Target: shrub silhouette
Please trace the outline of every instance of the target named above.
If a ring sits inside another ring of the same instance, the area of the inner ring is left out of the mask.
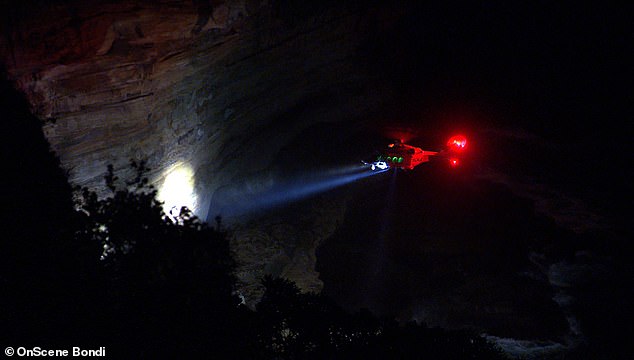
[[[226,233],[209,227],[184,207],[173,217],[167,216],[163,211],[161,202],[156,199],[156,190],[147,183],[145,163],[132,161],[131,165],[137,172],[136,178],[126,182],[127,187],[116,189],[113,167],[109,166],[105,177],[106,185],[112,192],[111,196],[101,199],[87,189],[82,189],[77,205],[82,215],[77,238],[79,242],[96,245],[101,252],[94,262],[102,262],[92,277],[102,282],[94,297],[104,310],[94,319],[95,323],[107,324],[110,332],[119,334],[118,343],[140,355],[154,354],[155,346],[142,347],[138,344],[160,343],[160,354],[165,355],[167,351],[177,355],[210,350],[198,345],[206,337],[214,337],[220,346],[240,337],[232,330],[234,323],[231,318],[237,310],[239,302],[232,292],[235,281],[233,274],[235,266]]]

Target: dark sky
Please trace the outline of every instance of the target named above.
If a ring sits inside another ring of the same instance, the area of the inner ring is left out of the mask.
[[[395,71],[395,78],[405,89],[433,99],[462,98],[473,100],[489,99],[512,111],[518,111],[531,118],[511,120],[544,135],[558,137],[562,131],[576,137],[600,127],[612,131],[623,129],[615,123],[624,122],[619,116],[624,115],[632,75],[630,51],[632,38],[632,32],[622,8],[601,6],[587,7],[577,5],[573,7],[554,2],[500,2],[491,4],[475,3],[464,5],[417,6],[394,25],[389,32],[383,34],[385,65]]]
[[[589,196],[597,188],[611,189],[594,198],[616,216],[620,216],[619,209],[627,204],[620,195],[630,189],[628,173],[632,163],[631,137],[633,133],[632,53],[631,48],[633,33],[627,9],[609,4],[591,4],[540,1],[536,2],[452,2],[432,5],[413,2],[409,9],[393,18],[383,16],[382,31],[375,33],[367,47],[375,71],[385,73],[399,91],[401,103],[394,106],[404,112],[401,118],[411,121],[407,126],[430,132],[437,128],[447,131],[454,125],[471,127],[471,131],[493,128],[534,135],[551,145],[552,156],[541,154],[545,162],[543,172],[555,174],[564,187],[566,183]]]

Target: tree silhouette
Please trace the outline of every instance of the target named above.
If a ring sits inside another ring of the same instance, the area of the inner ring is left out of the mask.
[[[163,211],[161,202],[156,199],[156,190],[147,183],[145,163],[131,161],[131,165],[136,171],[136,177],[125,182],[126,186],[118,190],[115,184],[117,178],[111,165],[105,174],[106,186],[112,192],[111,196],[102,199],[87,189],[82,189],[77,205],[82,215],[81,225],[76,237],[81,242],[99,245],[100,255],[94,259],[101,262],[96,278],[103,284],[95,297],[108,300],[99,302],[104,310],[93,321],[109,324],[108,332],[120,334],[116,341],[140,355],[152,355],[157,348],[150,346],[144,348],[137,345],[161,340],[160,353],[184,354],[210,350],[199,346],[195,340],[207,335],[223,339],[217,344],[225,345],[238,338],[232,319],[240,301],[233,294],[233,271],[235,266],[226,233],[209,227],[184,207],[173,217],[167,216]],[[220,345],[215,351],[225,352]],[[166,333],[171,334],[169,338],[163,338]]]
[[[380,320],[364,309],[355,315],[347,313],[323,296],[309,293],[301,293],[294,283],[287,280],[265,277],[262,282],[266,289],[263,298],[257,306],[256,316],[258,320],[258,345],[263,358],[300,359],[384,359],[388,358],[411,359],[506,359],[502,352],[477,334],[466,331],[446,331],[438,328],[432,329],[423,324],[410,323],[403,326],[392,320]]]

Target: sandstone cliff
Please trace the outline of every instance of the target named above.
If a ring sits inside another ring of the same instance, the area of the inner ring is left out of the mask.
[[[237,0],[221,2],[159,1],[119,2],[65,2],[60,5],[43,5],[41,9],[9,17],[2,40],[0,58],[17,85],[28,97],[36,114],[46,122],[45,133],[73,183],[99,190],[103,187],[102,175],[108,163],[125,172],[129,159],[148,159],[152,182],[160,189],[167,175],[176,168],[187,167],[193,174],[193,193],[191,206],[199,216],[205,218],[214,190],[267,168],[280,148],[300,132],[316,122],[343,120],[359,114],[369,104],[355,59],[358,42],[359,15],[346,6],[314,8],[310,14],[280,5]]]
[[[105,191],[103,177],[107,164],[113,164],[120,178],[127,178],[129,159],[146,159],[151,170],[150,179],[164,197],[171,182],[177,187],[192,186],[181,192],[187,199],[183,200],[204,220],[217,191],[235,183],[246,184],[239,190],[246,194],[260,183],[283,147],[314,124],[353,119],[372,107],[378,96],[367,83],[368,77],[359,65],[358,49],[364,24],[359,8],[341,4],[327,3],[306,8],[281,1],[99,1],[40,2],[33,0],[6,8],[0,43],[0,58],[18,89],[25,93],[35,114],[44,121],[45,134],[74,185],[86,186],[99,192]],[[280,231],[282,224],[265,230],[260,228],[242,229],[236,234],[235,247],[239,249],[251,246],[254,232],[264,238],[257,255],[241,254],[241,260],[252,259],[245,267],[243,279],[253,282],[273,261],[263,254],[277,251],[278,241],[289,242],[280,275],[286,275],[307,290],[320,290],[321,284],[314,272],[315,246],[333,231],[330,227],[322,234],[300,234],[298,230]],[[185,179],[169,180],[172,173],[180,173]],[[337,220],[339,215],[328,217],[327,222]]]

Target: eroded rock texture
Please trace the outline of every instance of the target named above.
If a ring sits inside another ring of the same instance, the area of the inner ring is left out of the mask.
[[[236,229],[232,245],[236,255],[236,259],[240,266],[237,276],[241,282],[240,293],[248,305],[253,305],[260,299],[264,290],[260,281],[266,274],[292,279],[303,291],[320,292],[324,284],[315,270],[316,258],[316,248],[331,236],[344,220],[347,198],[325,196],[308,204],[298,204],[285,211],[262,217],[251,223],[244,224]],[[301,211],[298,217],[296,211]]]
[[[103,177],[107,164],[113,164],[120,178],[125,180],[130,159],[148,160],[151,183],[160,189],[167,175],[175,168],[186,167],[192,170],[195,197],[191,207],[204,220],[217,190],[238,183],[246,194],[261,183],[260,177],[271,165],[282,147],[315,123],[352,119],[370,108],[376,99],[359,64],[357,50],[361,39],[359,30],[363,25],[358,9],[342,4],[319,5],[306,8],[281,1],[266,2],[239,0],[217,1],[109,1],[28,2],[7,8],[0,46],[0,60],[19,89],[26,94],[36,115],[45,121],[45,134],[70,176],[71,183],[104,192]],[[314,273],[315,245],[334,230],[329,223],[323,233],[303,234],[291,224],[273,224],[264,228],[241,229],[237,234],[236,248],[255,246],[254,238],[262,238],[263,245],[254,250],[258,255],[243,255],[254,261],[243,279],[253,280],[272,264],[262,259],[285,256],[281,270],[271,271],[287,276],[308,290],[319,290],[321,284]],[[298,240],[282,252],[278,246]],[[306,240],[310,245],[296,245]]]
[[[184,163],[194,170],[197,201],[193,208],[204,219],[214,190],[237,179],[242,179],[267,167],[277,151],[302,130],[316,122],[341,120],[356,115],[369,103],[360,90],[363,86],[354,60],[359,22],[358,16],[350,8],[318,8],[311,14],[288,12],[294,9],[242,1],[194,4],[188,1],[132,2],[107,1],[99,4],[79,2],[50,7],[40,12],[21,17],[7,27],[10,31],[2,46],[2,58],[16,84],[28,96],[37,115],[46,120],[45,133],[74,183],[100,190],[105,164],[114,163],[116,168],[125,170],[129,159],[148,159],[153,183],[159,186],[171,167]]]

